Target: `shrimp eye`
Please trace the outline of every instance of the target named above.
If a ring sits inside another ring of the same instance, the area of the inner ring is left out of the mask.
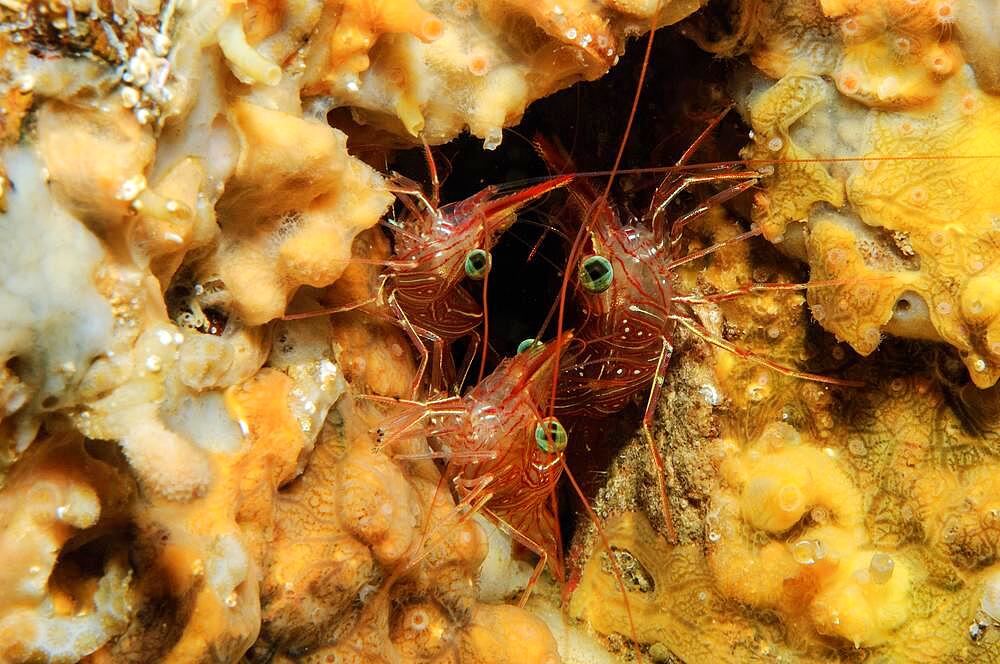
[[[596,255],[591,255],[583,259],[579,272],[579,278],[584,288],[590,292],[595,293],[601,293],[607,290],[610,286],[613,280],[613,269],[610,261],[602,256]]]
[[[541,450],[547,453],[559,453],[566,449],[568,441],[568,436],[562,424],[554,417],[547,417],[539,422],[536,426],[535,433],[535,437],[536,443]]]
[[[521,341],[516,350],[516,354],[520,354],[531,348],[535,347],[539,347],[543,345],[542,342],[532,338],[528,338]]]
[[[464,267],[467,275],[470,279],[477,280],[482,280],[490,269],[491,265],[491,254],[482,249],[477,248],[470,251],[466,255]]]

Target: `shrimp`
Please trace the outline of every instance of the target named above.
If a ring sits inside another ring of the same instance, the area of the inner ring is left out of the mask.
[[[539,556],[539,561],[521,601],[522,606],[541,573],[547,565],[558,580],[563,580],[562,541],[558,522],[555,489],[563,468],[563,454],[568,442],[565,430],[557,418],[545,417],[549,385],[554,373],[553,345],[539,343],[502,362],[463,397],[449,396],[423,403],[412,401],[390,401],[400,405],[400,411],[382,424],[378,430],[382,448],[408,436],[425,435],[431,438],[433,451],[424,454],[394,455],[399,460],[439,458],[447,461],[445,476],[461,500],[483,499],[482,512],[518,542]]]
[[[388,276],[390,292],[388,301],[417,347],[421,348],[420,337],[436,342],[435,369],[441,369],[446,344],[475,333],[484,316],[482,307],[460,283],[464,277],[486,281],[492,262],[488,247],[513,224],[515,212],[526,203],[571,182],[572,175],[543,182],[507,195],[500,195],[497,187],[489,186],[462,201],[438,208],[411,189],[407,193],[426,205],[427,213],[414,215],[417,221],[415,228],[404,227],[396,232],[396,253],[400,261],[415,267],[395,270]],[[428,354],[422,350],[418,379],[426,368]],[[469,352],[462,378],[468,370]],[[477,335],[472,346],[479,344]]]
[[[434,526],[438,527],[466,519],[473,512],[480,512],[539,559],[518,603],[523,607],[546,567],[561,584],[565,579],[565,566],[556,490],[563,473],[569,478],[605,542],[605,548],[611,553],[597,518],[564,461],[570,438],[558,418],[545,415],[550,397],[549,385],[555,376],[556,344],[533,341],[522,345],[516,356],[505,359],[464,396],[450,395],[424,402],[366,395],[367,399],[388,404],[396,411],[378,426],[379,448],[386,449],[411,436],[427,436],[431,442],[429,452],[392,455],[398,462],[440,458],[446,462],[442,480],[449,482],[460,501],[454,517]],[[427,522],[422,540],[414,549],[427,553],[431,524]],[[623,593],[626,585],[616,563],[611,568]],[[419,552],[405,566],[408,570],[420,560]],[[637,660],[641,662],[633,626],[633,639]],[[572,331],[564,331],[563,339],[572,341]]]
[[[800,288],[795,284],[758,284],[734,291],[699,297],[675,293],[673,272],[676,268],[716,250],[760,234],[756,228],[684,257],[675,257],[683,227],[720,204],[750,189],[758,180],[758,172],[726,164],[708,171],[684,169],[684,164],[710,130],[721,119],[720,115],[686,152],[655,193],[645,219],[623,222],[616,210],[583,179],[570,186],[571,198],[579,212],[586,215],[588,232],[582,245],[574,291],[580,318],[573,342],[563,344],[569,360],[560,370],[554,410],[560,417],[606,415],[618,412],[639,393],[647,392],[641,427],[655,465],[667,534],[671,541],[676,541],[676,533],[670,513],[664,461],[651,432],[673,349],[672,340],[678,324],[715,345],[781,373],[810,380],[838,384],[850,384],[842,380],[797,371],[711,335],[689,307],[694,304],[724,301],[749,292]],[[665,211],[678,194],[692,185],[713,182],[733,183],[667,225]],[[569,160],[544,140],[538,140],[538,149],[550,164],[566,166]]]
[[[394,235],[395,259],[385,262],[376,295],[361,302],[337,308],[287,315],[288,320],[339,312],[359,308],[400,325],[421,356],[410,393],[417,395],[433,353],[431,384],[434,390],[456,390],[463,384],[481,340],[477,330],[485,318],[483,307],[461,283],[466,278],[486,281],[492,262],[489,247],[514,223],[516,211],[529,202],[570,182],[574,176],[560,176],[504,195],[497,186],[489,186],[462,201],[438,207],[438,180],[428,147],[427,156],[434,185],[434,194],[429,200],[418,185],[398,176],[391,187],[411,214],[401,222],[389,221],[384,223]],[[456,372],[450,350],[453,342],[468,337],[472,339],[462,368]],[[425,341],[433,345],[430,352]]]

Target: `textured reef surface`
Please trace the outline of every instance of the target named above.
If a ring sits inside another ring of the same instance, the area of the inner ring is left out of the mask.
[[[1000,662],[1000,193],[1000,13],[980,0],[156,0],[0,0],[0,663],[599,663],[620,662]]]

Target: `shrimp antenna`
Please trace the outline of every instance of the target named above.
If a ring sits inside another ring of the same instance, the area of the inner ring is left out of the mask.
[[[440,182],[434,157],[425,135],[421,132],[421,140],[424,150],[425,157],[427,164],[432,186],[431,204],[436,208],[440,200]]]
[[[567,266],[574,265],[578,254],[582,251],[583,243],[589,229],[590,221],[594,216],[598,205],[605,201],[610,193],[614,179],[621,164],[634,121],[649,65],[654,41],[659,5],[658,1],[655,10],[651,13],[649,34],[643,56],[637,88],[634,96],[623,136],[618,148],[608,181],[601,196],[588,211],[577,233],[568,255]],[[582,497],[586,510],[597,528],[603,544],[609,555],[611,565],[625,601],[629,622],[633,647],[637,663],[642,661],[637,632],[628,599],[624,581],[603,529],[599,526],[597,516],[593,511],[575,479],[570,472],[563,456],[562,465],[576,492]],[[554,367],[548,416],[554,417],[561,357],[567,291],[572,270],[567,268],[564,273],[560,289],[554,354],[553,359]]]
[[[723,169],[739,167],[756,170],[758,177],[770,175],[767,171],[768,167],[792,164],[839,164],[926,161],[985,160],[1000,160],[1000,154],[959,154],[951,155],[929,154],[903,155],[820,157],[723,160],[682,165],[656,166],[642,166],[609,170],[573,171],[568,173],[579,179],[605,176],[666,174],[684,172],[718,171]],[[522,178],[505,182],[504,187],[516,188],[528,186],[552,179],[554,175]]]
[[[788,376],[814,382],[847,387],[867,387],[865,382],[838,378],[796,370],[762,356],[751,350],[740,346],[714,335],[699,323],[686,316],[672,314],[670,317],[701,339],[736,356]]]
[[[477,381],[481,383],[485,375],[486,362],[489,348],[489,324],[488,301],[488,291],[490,274],[492,271],[491,258],[483,278],[482,295],[483,325],[483,344]],[[487,217],[484,214],[483,219],[484,250],[487,256],[491,256],[490,234],[486,226],[486,221]]]
[[[687,161],[692,157],[703,144],[715,129],[723,120],[733,108],[735,104],[730,104],[713,118],[676,162],[676,166],[681,166],[686,165]]]
[[[838,286],[846,286],[888,280],[893,279],[891,275],[819,280],[802,283],[776,282],[772,283],[754,283],[734,289],[705,295],[677,296],[672,297],[672,301],[688,304],[704,304],[726,302],[742,296],[766,292],[783,291],[797,291]]]
[[[639,102],[649,66],[656,29],[656,22],[659,11],[659,1],[651,14],[650,27],[639,75],[639,82],[634,96],[623,136],[619,144],[615,159],[602,195],[591,207],[591,212],[609,196],[614,179],[618,172],[634,122]],[[549,416],[554,416],[554,409],[556,398],[561,355],[566,299],[571,270],[567,269],[564,274],[560,290],[554,356],[555,371],[552,384]],[[588,213],[580,227],[569,253],[567,265],[573,265],[582,248],[593,215]]]
[[[637,631],[621,569],[612,549],[610,543],[596,513],[590,505],[588,500],[568,466],[565,460],[565,455],[561,455],[560,461],[563,467],[563,471],[569,480],[576,494],[580,498],[591,521],[594,525],[603,549],[606,551],[612,571],[622,595],[632,637],[632,645],[635,656],[636,662],[642,662],[637,636]]]

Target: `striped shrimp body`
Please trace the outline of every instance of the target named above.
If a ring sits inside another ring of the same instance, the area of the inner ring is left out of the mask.
[[[608,415],[618,412],[635,396],[644,394],[646,401],[641,427],[655,465],[667,534],[672,541],[676,539],[667,492],[665,465],[651,431],[673,348],[672,341],[678,324],[699,337],[742,358],[794,377],[836,384],[852,384],[847,381],[797,371],[712,335],[701,323],[691,305],[714,303],[759,291],[800,289],[800,284],[756,284],[732,291],[703,296],[675,292],[675,269],[719,249],[760,234],[756,228],[696,252],[678,257],[682,228],[714,207],[750,189],[760,176],[754,171],[732,165],[706,170],[683,166],[698,144],[699,138],[656,192],[645,219],[623,222],[614,208],[582,179],[570,185],[572,205],[582,214],[587,232],[577,264],[577,279],[573,291],[580,319],[573,343],[565,344],[567,359],[561,365],[554,410],[560,417]],[[667,222],[667,209],[678,194],[694,184],[719,183],[726,185],[688,212]],[[569,160],[542,141],[538,146],[550,164],[565,166]]]
[[[562,541],[558,523],[555,490],[563,469],[563,453],[568,442],[565,431],[557,419],[544,417],[554,370],[554,344],[536,344],[502,363],[463,397],[452,396],[424,403],[413,401],[398,402],[399,410],[378,429],[383,447],[415,434],[430,437],[432,452],[394,456],[399,460],[437,458],[446,460],[445,476],[466,508],[474,506],[522,545],[538,555],[540,560],[521,600],[522,606],[546,564],[558,579],[563,579]]]
[[[561,176],[505,195],[493,185],[459,202],[437,207],[437,177],[432,166],[435,193],[429,200],[414,183],[398,177],[392,189],[410,212],[402,222],[388,221],[383,223],[393,234],[396,257],[385,263],[377,293],[363,302],[285,317],[292,319],[358,309],[392,321],[403,328],[420,357],[410,393],[417,395],[432,358],[430,383],[433,391],[455,391],[461,386],[480,344],[479,327],[485,320],[483,308],[462,283],[466,279],[482,281],[485,289],[491,264],[490,247],[515,221],[515,214],[523,205],[571,181],[573,176]],[[462,367],[456,371],[450,345],[462,338],[470,338],[470,343]]]
[[[389,226],[394,231],[397,258],[387,276],[391,283],[389,300],[397,306],[401,315],[428,339],[450,342],[473,333],[482,321],[483,313],[481,306],[462,285],[463,279],[484,280],[491,266],[489,247],[514,223],[516,211],[526,203],[567,183],[572,177],[567,176],[547,181],[505,196],[498,196],[497,187],[488,187],[462,201],[438,209],[421,197],[417,199],[425,203],[426,211],[421,212],[411,203],[414,223]],[[400,195],[413,195],[412,189]]]
[[[650,231],[640,226],[623,226],[609,206],[601,204],[598,218],[588,240],[586,253],[580,262],[575,294],[580,321],[576,343],[568,346],[571,359],[561,373],[557,404],[558,412],[576,415],[592,412],[609,415],[620,411],[637,392],[647,386],[655,376],[661,376],[672,350],[671,341],[676,322],[671,318],[672,276]]]
[[[664,463],[651,434],[656,405],[673,348],[672,341],[676,321],[672,315],[673,297],[673,280],[669,262],[663,259],[664,247],[655,241],[651,231],[639,225],[623,225],[614,210],[600,199],[586,206],[594,215],[594,222],[580,262],[574,292],[581,321],[575,343],[566,344],[567,359],[560,373],[555,410],[561,417],[607,415],[619,412],[636,394],[649,390],[642,426],[656,467],[668,534],[674,539],[675,534],[668,507]]]

